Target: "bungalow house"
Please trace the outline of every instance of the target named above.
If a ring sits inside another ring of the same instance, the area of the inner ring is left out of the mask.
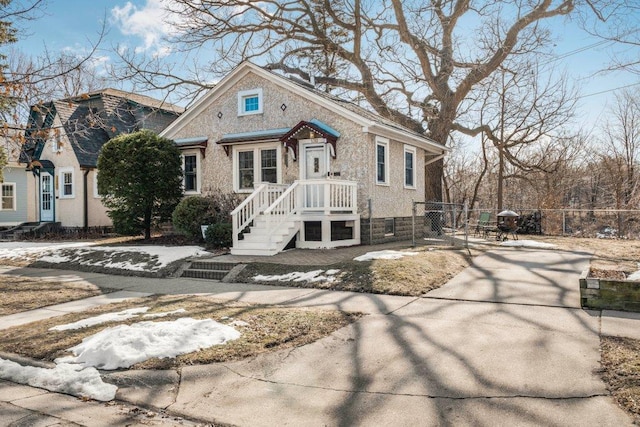
[[[97,160],[101,147],[112,138],[120,134],[133,132],[144,128],[159,132],[179,116],[183,109],[146,96],[110,89],[104,89],[79,96],[36,105],[32,107],[25,132],[28,148],[25,153],[29,168],[38,181],[35,214],[36,220],[42,222],[56,222],[67,228],[105,227],[112,225],[97,189]]]
[[[299,248],[327,248],[411,237],[412,201],[424,201],[425,187],[424,169],[427,162],[442,158],[447,149],[434,141],[356,105],[315,89],[309,85],[266,70],[246,61],[229,74],[160,134],[179,145],[183,155],[185,193],[195,195],[236,192],[247,196],[233,212],[233,254],[273,255],[294,243]]]
[[[0,150],[3,150],[7,158],[7,163],[3,170],[3,180],[1,181],[0,228],[5,229],[14,227],[25,222],[35,221],[35,181],[33,175],[25,173],[26,164],[19,162],[22,151],[22,131],[16,126],[6,126],[0,129]]]

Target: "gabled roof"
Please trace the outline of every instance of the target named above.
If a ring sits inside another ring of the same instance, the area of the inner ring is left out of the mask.
[[[362,126],[364,132],[368,132],[413,144],[431,152],[440,154],[450,150],[424,135],[402,126],[379,115],[347,101],[314,89],[306,85],[301,84],[270,71],[264,69],[250,62],[244,62],[221,80],[215,87],[211,89],[183,114],[159,135],[172,139],[186,124],[199,115],[212,104],[230,88],[249,73],[254,73],[287,90],[298,93],[302,90],[306,91],[305,96],[314,102],[325,107]]]
[[[39,158],[41,147],[45,142],[42,135],[38,136],[34,131],[40,129],[51,129],[53,125],[53,118],[58,118],[81,167],[94,168],[97,164],[97,160],[101,147],[109,140],[117,135],[134,131],[140,127],[140,111],[151,113],[160,111],[166,117],[177,117],[182,108],[145,96],[112,89],[104,89],[75,97],[57,100],[34,106],[33,105],[25,135],[36,143],[31,149],[35,158]],[[161,128],[151,129],[159,132]]]

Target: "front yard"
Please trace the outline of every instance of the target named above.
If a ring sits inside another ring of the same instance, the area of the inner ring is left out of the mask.
[[[0,351],[17,354],[50,362],[70,354],[69,349],[80,344],[83,340],[108,328],[132,325],[144,319],[140,316],[76,329],[51,330],[57,326],[112,313],[145,307],[145,314],[162,316],[161,321],[172,322],[185,318],[200,320],[209,319],[237,330],[241,336],[225,344],[170,357],[153,357],[128,366],[133,369],[162,369],[240,359],[262,353],[301,346],[321,338],[358,319],[362,314],[323,310],[274,307],[218,301],[206,296],[155,296],[100,307],[81,313],[71,314],[0,331]],[[471,263],[474,256],[497,247],[495,242],[473,244],[469,250],[446,247],[405,248],[403,256],[392,259],[347,260],[333,265],[303,266],[256,263],[249,264],[236,279],[243,282],[411,296],[421,296],[442,285]],[[617,402],[640,424],[640,341],[603,336],[601,340],[601,375]],[[3,275],[0,287],[0,315],[6,315],[35,308],[88,297],[109,291],[91,285]],[[581,250],[593,253],[591,267],[611,271],[637,271],[640,267],[640,242],[604,239],[567,238],[540,236],[520,236],[520,239],[556,245],[552,250]],[[68,248],[59,255],[71,258],[64,267],[73,268],[73,251],[85,254],[74,259],[86,263],[91,257],[86,244],[74,249]],[[127,252],[138,250],[134,245],[124,250],[112,251],[127,268],[140,264],[122,259]],[[8,263],[16,265],[28,265],[34,259],[13,257]],[[159,266],[157,256],[148,255],[141,258],[144,264]],[[96,259],[104,259],[105,248],[95,248],[102,253]]]

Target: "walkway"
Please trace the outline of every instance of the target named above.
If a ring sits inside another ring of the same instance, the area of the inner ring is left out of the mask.
[[[614,403],[596,372],[599,366],[599,336],[602,332],[629,334],[640,329],[639,316],[585,311],[579,308],[578,275],[588,264],[589,254],[507,248],[494,250],[475,259],[474,264],[441,288],[429,293],[425,299],[207,282],[198,280],[125,278],[78,272],[87,281],[105,287],[147,293],[208,292],[224,299],[365,311],[369,315],[321,340],[299,348],[262,355],[251,360],[182,368],[179,375],[174,371],[129,371],[105,374],[105,380],[118,382],[118,399],[147,407],[165,408],[170,413],[204,421],[256,426],[289,425],[528,425],[631,425],[631,420]],[[72,274],[48,270],[18,269],[13,274],[42,275]]]

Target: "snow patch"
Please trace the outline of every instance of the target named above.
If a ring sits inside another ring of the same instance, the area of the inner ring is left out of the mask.
[[[21,365],[12,361],[0,358],[0,378],[18,383],[25,384],[55,392],[90,398],[102,401],[108,401],[114,399],[117,390],[117,386],[103,382],[97,369],[90,367],[84,368],[78,365],[60,364],[51,369]]]
[[[66,330],[80,329],[105,323],[110,322],[127,320],[133,318],[138,317],[138,314],[144,313],[149,310],[149,307],[141,307],[137,308],[128,309],[118,312],[112,313],[108,313],[85,319],[80,320],[69,324],[58,325],[51,328],[49,330],[63,331]]]
[[[218,323],[210,319],[198,320],[191,318],[182,318],[169,322],[141,322],[130,325],[123,325],[107,328],[83,340],[80,344],[69,349],[74,355],[56,359],[56,363],[77,363],[83,366],[92,366],[101,369],[110,370],[128,367],[151,358],[169,358],[217,345],[220,345],[240,337],[240,333],[232,327]]]
[[[548,243],[535,241],[531,240],[508,240],[500,243],[501,246],[514,247],[540,248],[551,248],[556,247],[556,245]]]
[[[414,256],[420,254],[417,252],[402,251],[386,250],[379,251],[369,252],[363,255],[354,258],[355,261],[368,261],[378,259],[392,260],[399,259],[405,256]]]
[[[329,270],[315,270],[307,272],[292,272],[280,275],[257,275],[253,277],[253,281],[279,281],[283,282],[287,281],[300,282],[304,281],[309,282],[334,282],[337,278],[334,276],[341,271],[333,268]]]

